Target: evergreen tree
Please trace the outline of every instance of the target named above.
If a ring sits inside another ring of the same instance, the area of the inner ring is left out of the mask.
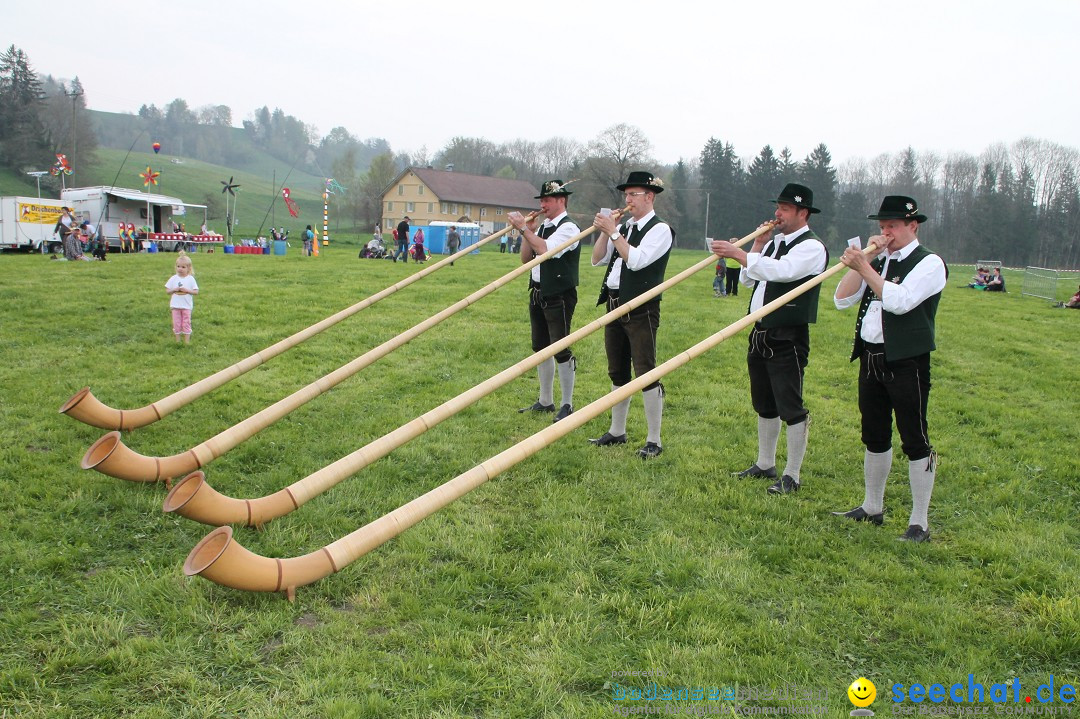
[[[836,202],[837,176],[835,168],[833,168],[831,154],[825,144],[821,142],[807,157],[798,169],[799,181],[809,187],[814,192],[814,206],[821,209],[821,214],[814,216],[813,226],[817,234],[826,241],[826,247],[835,246],[834,242],[836,233],[832,226],[837,211]]]
[[[967,222],[965,228],[968,236],[965,238],[969,251],[979,256],[970,259],[998,259],[986,256],[989,248],[998,244],[998,238],[1003,232],[1002,226],[995,220],[1000,220],[1000,210],[1001,204],[998,194],[998,172],[992,162],[985,162],[980,172],[979,181],[971,208],[970,217],[973,221]]]
[[[1034,260],[1041,264],[1046,262],[1049,258],[1045,248],[1038,241],[1039,234],[1034,182],[1030,166],[1025,163],[1021,165],[1020,172],[1013,185],[1012,200],[1008,209],[1010,216],[1007,226],[1009,230],[1008,244],[1001,248],[1002,256],[1010,256],[1010,264],[1028,264]],[[1032,258],[1032,251],[1037,252],[1037,257]]]
[[[702,152],[700,165],[701,181],[701,189],[708,191],[709,216],[706,220],[709,233],[712,237],[727,238],[734,236],[737,231],[735,217],[739,203],[742,177],[742,167],[731,144],[722,142],[714,138],[710,138]]]
[[[911,196],[917,195],[918,175],[918,166],[916,153],[910,146],[898,155],[899,163],[891,179],[890,194],[897,194]]]
[[[779,172],[782,182],[786,183],[796,173],[798,165],[794,160],[791,150],[785,146],[780,153],[779,158]],[[777,193],[778,191],[783,188],[778,188]]]
[[[781,171],[781,163],[774,153],[770,145],[765,145],[749,166],[747,173],[748,200],[755,203],[759,203],[776,197],[778,193],[782,188]]]
[[[702,223],[692,216],[692,193],[684,191],[690,187],[690,171],[686,162],[681,157],[673,169],[671,176],[671,189],[672,195],[670,224],[677,229],[676,242],[681,242],[683,246],[697,246],[692,242],[703,235]]]
[[[41,118],[44,96],[41,82],[31,67],[25,52],[12,45],[0,55],[0,160],[5,166],[18,171],[29,168],[40,169],[43,164],[50,164],[44,128]]]

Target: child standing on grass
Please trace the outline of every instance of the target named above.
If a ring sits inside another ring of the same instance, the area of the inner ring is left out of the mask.
[[[176,260],[175,267],[176,273],[168,281],[165,286],[167,292],[170,296],[173,330],[177,344],[181,341],[182,336],[185,344],[190,343],[191,331],[191,315],[193,307],[193,296],[198,294],[199,288],[192,274],[192,263],[189,256],[182,250]]]

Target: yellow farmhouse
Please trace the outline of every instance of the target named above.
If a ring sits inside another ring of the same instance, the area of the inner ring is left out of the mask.
[[[383,224],[386,230],[394,229],[404,216],[408,215],[413,226],[425,226],[434,221],[470,221],[480,225],[482,233],[487,234],[501,230],[507,225],[506,214],[511,211],[527,212],[539,207],[539,201],[534,198],[538,190],[525,181],[496,178],[450,171],[410,167],[399,174],[383,194]]]

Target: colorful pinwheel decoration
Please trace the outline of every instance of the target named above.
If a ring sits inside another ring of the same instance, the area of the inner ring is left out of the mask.
[[[235,214],[236,190],[240,188],[239,184],[234,183],[234,176],[230,176],[229,181],[220,181],[223,186],[222,194],[228,193],[228,195],[233,197],[233,212],[229,213],[229,196],[226,197],[226,230],[228,237],[231,237],[233,225],[233,214]]]
[[[286,187],[282,187],[282,195],[288,209],[290,215],[294,218],[298,217],[300,213],[297,203],[290,198],[290,189]]]
[[[60,175],[61,173],[65,175],[71,175],[73,171],[68,162],[66,155],[58,153],[56,155],[57,161],[50,169],[50,173],[54,176]]]
[[[156,141],[152,143],[152,148],[154,153],[157,154],[160,152],[161,147],[161,143]]]
[[[157,171],[153,171],[151,167],[147,166],[144,172],[140,173],[140,177],[142,177],[144,186],[154,185],[156,186],[161,173]]]

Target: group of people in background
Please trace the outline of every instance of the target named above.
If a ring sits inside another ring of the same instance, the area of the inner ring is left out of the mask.
[[[720,258],[716,265],[716,272],[713,284],[714,298],[730,296],[733,297],[737,296],[740,272],[740,266],[737,261],[731,258]]]
[[[505,253],[509,251],[511,253],[520,253],[523,238],[521,233],[516,230],[512,230],[509,234],[503,235],[500,239],[500,253]]]
[[[426,262],[427,258],[424,246],[424,236],[423,229],[418,227],[412,238],[412,245],[409,246],[410,218],[406,215],[393,231],[393,235],[395,242],[396,250],[392,258],[395,263],[400,259],[407,263],[410,256],[417,264]]]
[[[977,267],[976,274],[972,277],[972,281],[966,287],[983,291],[990,291],[1005,292],[1005,279],[1001,271],[1000,267],[996,267],[992,270],[982,267]]]

